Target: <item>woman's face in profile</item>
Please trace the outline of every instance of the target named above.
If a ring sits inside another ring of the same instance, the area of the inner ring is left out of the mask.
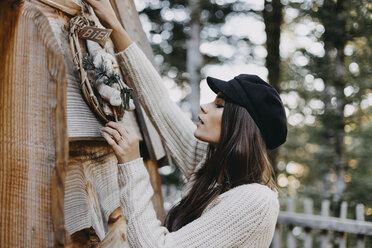
[[[197,128],[193,135],[198,139],[212,144],[215,148],[218,144],[220,139],[221,131],[222,116],[225,103],[225,98],[223,94],[219,92],[216,97],[214,101],[200,106],[201,110],[201,114],[199,114],[199,121],[197,124]]]

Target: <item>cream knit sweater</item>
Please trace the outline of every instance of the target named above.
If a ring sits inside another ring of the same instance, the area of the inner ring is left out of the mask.
[[[151,198],[154,192],[150,183],[149,176],[141,158],[124,164],[119,164],[120,203],[124,214],[128,222],[128,241],[132,248],[189,248],[196,247],[200,248],[256,247],[262,248],[269,247],[273,236],[279,210],[278,194],[267,187],[259,184],[249,184],[236,187],[220,195],[206,208],[201,216],[197,219],[175,232],[169,232],[156,217]],[[134,42],[125,50],[117,54],[118,58],[123,69],[129,77],[131,84],[139,98],[141,103],[166,145],[168,149],[188,181],[189,188],[193,181],[191,174],[203,164],[206,154],[207,144],[196,139],[193,134],[196,128],[192,121],[170,99],[160,76],[141,50]]]

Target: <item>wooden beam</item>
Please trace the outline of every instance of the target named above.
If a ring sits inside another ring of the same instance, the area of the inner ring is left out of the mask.
[[[133,41],[138,45],[155,67],[156,66],[153,53],[150,45],[144,32],[136,9],[133,1],[128,0],[124,1],[120,0],[111,0],[111,3],[117,14],[117,16]],[[144,133],[144,139],[151,158],[154,161],[158,161],[166,156],[166,152],[160,137],[154,127],[145,113],[142,108],[136,107],[137,118],[142,130],[147,129]],[[126,80],[128,83],[130,82]]]
[[[7,53],[5,65],[0,84],[0,100],[2,108],[0,110],[0,204],[0,247],[47,247],[53,245],[57,247],[62,246],[66,243],[66,233],[64,229],[64,166],[67,161],[68,146],[66,132],[65,92],[67,83],[64,58],[57,41],[46,17],[40,10],[28,1],[13,1],[21,3],[19,12],[14,11],[14,5],[10,9],[9,15],[0,15],[1,23],[7,23],[11,26],[9,32],[13,37],[3,36],[12,41],[7,47]],[[15,26],[14,17],[18,21]],[[0,48],[3,44],[2,38]]]
[[[132,40],[137,43],[137,44],[156,68],[156,64],[154,58],[153,52],[149,43],[146,35],[143,30],[142,25],[140,20],[133,0],[110,0],[111,3],[117,14],[118,19],[120,20],[123,26],[128,33]]]
[[[345,232],[357,234],[372,235],[372,222],[366,222],[357,220],[345,219],[341,219],[336,217],[312,215],[306,214],[287,212],[280,212],[278,219],[278,223],[283,224],[291,224],[295,226],[307,227],[315,229],[336,231],[341,232]]]

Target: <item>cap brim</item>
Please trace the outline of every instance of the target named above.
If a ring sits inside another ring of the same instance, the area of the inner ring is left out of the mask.
[[[229,83],[225,81],[215,78],[211,77],[207,77],[207,83],[211,90],[217,94],[219,93],[217,92],[221,92],[225,95],[227,95],[226,93],[228,92],[227,89],[229,87]]]

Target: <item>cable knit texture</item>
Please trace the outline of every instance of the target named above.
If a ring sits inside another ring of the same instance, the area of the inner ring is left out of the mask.
[[[141,158],[124,164],[119,164],[120,203],[124,214],[128,222],[128,238],[130,246],[134,248],[179,248],[206,247],[210,248],[247,247],[255,247],[264,248],[269,247],[273,236],[279,210],[278,194],[266,186],[258,184],[249,184],[236,187],[220,195],[211,203],[207,207],[199,218],[175,232],[169,232],[156,217],[151,198],[154,192],[151,186],[149,176]],[[129,77],[131,87],[133,87],[141,103],[174,159],[187,180],[190,188],[193,182],[192,173],[204,164],[208,144],[196,139],[193,134],[196,128],[192,121],[184,114],[176,104],[171,101],[160,76],[141,50],[134,42],[125,50],[117,54],[122,68]]]

